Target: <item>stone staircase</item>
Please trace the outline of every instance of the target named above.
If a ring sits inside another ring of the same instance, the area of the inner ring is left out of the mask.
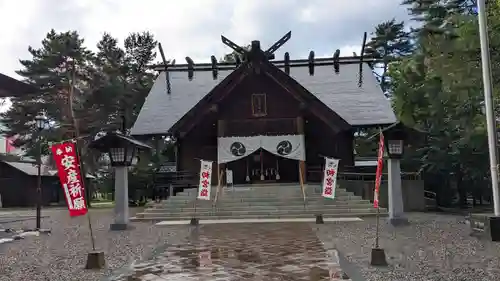
[[[131,219],[133,221],[156,221],[189,220],[194,217],[201,219],[232,219],[245,218],[249,219],[266,218],[270,219],[283,218],[313,218],[318,214],[323,214],[324,218],[335,217],[349,217],[372,216],[376,215],[376,210],[368,200],[362,200],[360,196],[356,196],[342,188],[336,188],[336,198],[332,200],[321,197],[321,187],[317,185],[305,185],[306,193],[305,203],[299,184],[263,184],[261,185],[245,185],[222,189],[215,204],[214,200],[216,187],[212,189],[212,200],[195,200],[197,193],[197,189],[189,189],[160,203],[152,205]],[[385,216],[388,210],[380,208],[380,213]]]

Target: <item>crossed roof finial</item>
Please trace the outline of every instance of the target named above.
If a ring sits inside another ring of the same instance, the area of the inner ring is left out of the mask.
[[[251,57],[253,53],[254,55],[262,52],[260,48],[260,41],[256,40],[252,41],[250,50],[246,50],[246,49],[238,45],[221,34],[222,43],[228,46],[233,49],[236,53],[240,54],[242,57],[247,58]],[[264,51],[263,53],[268,60],[274,59],[274,52],[284,45],[291,37],[291,31],[290,31],[272,45],[268,50]]]

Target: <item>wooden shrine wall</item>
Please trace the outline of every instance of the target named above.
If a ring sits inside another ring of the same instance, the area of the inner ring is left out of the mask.
[[[188,170],[195,173],[199,172],[200,158],[217,162],[217,139],[220,123],[224,127],[222,131],[224,136],[279,135],[297,133],[297,116],[303,116],[304,120],[307,166],[319,166],[323,161],[320,155],[336,157],[341,159],[341,166],[353,164],[353,138],[351,132],[335,133],[322,121],[310,113],[309,109],[301,110],[299,101],[297,100],[269,78],[263,75],[253,75],[248,77],[239,85],[223,100],[218,105],[218,111],[204,115],[203,121],[195,125],[191,131],[179,140],[179,170]],[[252,105],[252,94],[265,94],[265,114],[255,116]],[[217,183],[216,171],[218,165],[214,164],[213,183]],[[290,172],[298,174],[298,163],[296,169],[290,166]],[[244,166],[246,160],[241,160],[237,165]],[[246,169],[239,166],[239,170]]]
[[[254,74],[246,78],[239,86],[234,89],[234,92],[221,102],[220,109],[219,119],[226,121],[225,136],[231,136],[270,135],[291,134],[295,134],[297,129],[295,121],[297,116],[300,116],[301,112],[299,102],[267,76]],[[251,104],[255,101],[255,97],[260,97],[261,101],[263,98],[266,105],[262,105],[263,114],[256,114],[257,106]]]
[[[333,157],[341,160],[339,164],[341,170],[343,166],[354,166],[354,146],[354,139],[353,132],[349,131],[345,131],[337,133],[333,132],[325,123],[310,114],[304,117],[306,118],[305,129],[306,157],[306,162],[308,167],[316,167],[324,164],[323,156]]]

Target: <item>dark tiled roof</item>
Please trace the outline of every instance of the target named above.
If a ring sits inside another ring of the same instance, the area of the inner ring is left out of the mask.
[[[363,81],[362,86],[358,88],[359,70],[359,64],[340,65],[340,74],[335,74],[332,66],[315,66],[314,76],[309,75],[308,67],[292,67],[289,75],[350,124],[354,126],[391,124],[397,121],[389,102],[385,97],[369,67],[365,65],[363,69]],[[147,98],[131,131],[131,135],[165,134],[181,118],[220,82],[233,71],[219,71],[218,79],[214,80],[210,71],[194,71],[194,78],[189,82],[187,72],[170,72],[171,94],[167,94],[167,88],[165,72],[160,73]]]
[[[349,64],[347,65],[341,65],[339,73],[335,74],[332,66],[323,66],[315,67],[314,75],[309,75],[308,68],[304,67],[291,68],[290,74],[293,78],[346,121],[353,126],[372,125],[391,124],[397,121],[390,103],[383,93],[376,79],[368,65],[364,65],[362,73],[362,83],[361,87],[358,86],[359,78],[359,65],[355,64]]]
[[[97,149],[103,151],[107,151],[111,147],[116,144],[121,145],[126,145],[130,144],[135,145],[138,149],[143,150],[147,150],[152,148],[144,143],[129,136],[123,134],[119,132],[109,132],[95,139],[90,143],[89,147],[93,149]]]
[[[0,73],[0,97],[10,97],[19,96],[23,94],[27,94],[36,92],[37,89],[23,82],[17,80],[6,75]]]
[[[38,171],[37,166],[35,162],[32,163],[26,162],[1,161],[4,163],[26,174],[31,176],[35,176],[38,175]],[[41,175],[44,176],[56,176],[57,174],[57,170],[52,169],[48,166],[42,164],[41,169]]]
[[[233,71],[220,71],[217,80],[212,79],[212,73],[208,71],[194,72],[194,78],[189,82],[187,72],[169,72],[171,84],[171,94],[167,94],[167,88],[165,72],[161,72],[150,91],[134,125],[131,130],[131,135],[164,134],[181,118],[218,84]]]
[[[38,170],[37,165],[35,162],[23,161],[25,162],[15,161],[0,161],[30,176],[37,176],[38,174]],[[42,164],[41,169],[41,175],[44,176],[58,176],[58,172],[57,169],[53,169],[48,165]],[[95,179],[95,177],[89,174],[87,174],[87,178],[90,179]]]

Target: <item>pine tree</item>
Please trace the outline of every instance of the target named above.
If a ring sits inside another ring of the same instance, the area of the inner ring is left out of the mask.
[[[88,129],[92,128],[98,131],[103,131],[117,129],[119,128],[118,120],[120,113],[120,100],[128,82],[127,79],[128,65],[126,64],[125,53],[118,45],[118,40],[114,38],[109,34],[105,33],[101,39],[97,44],[97,53],[93,59],[93,63],[95,70],[91,84],[92,92],[88,97],[84,104],[83,108],[91,109],[94,115],[86,127]]]
[[[155,76],[147,67],[153,62],[156,57],[156,53],[155,50],[158,44],[154,37],[154,35],[148,32],[142,32],[140,33],[132,33],[124,40],[126,62],[129,66],[129,71],[128,75],[131,82],[131,86],[128,91],[125,92],[124,98],[127,117],[127,127],[131,126],[135,120],[153,84]]]
[[[414,30],[417,35],[440,34],[447,32],[450,32],[450,19],[453,15],[462,14],[470,14],[474,12],[475,2],[474,0],[403,0],[402,5],[410,6],[408,8],[409,14],[414,17],[411,19],[422,23],[422,27]]]
[[[69,108],[69,84],[73,74],[73,67],[75,76],[84,84],[88,79],[89,68],[88,63],[93,54],[83,46],[83,40],[76,31],[57,33],[52,29],[42,41],[41,48],[28,47],[32,59],[19,61],[24,68],[16,72],[28,83],[41,90],[36,94],[17,97],[12,99],[12,105],[9,110],[0,115],[5,123],[6,129],[4,133],[8,136],[19,136],[13,144],[18,147],[25,146],[28,155],[33,155],[34,142],[36,138],[34,120],[35,116],[41,112],[45,112],[52,125],[52,129],[44,131],[44,138],[50,141],[56,141],[74,134],[74,129]],[[82,99],[79,95],[76,99]]]
[[[397,58],[400,58],[411,53],[413,49],[412,43],[410,39],[410,33],[406,31],[404,22],[398,22],[394,19],[384,22],[376,26],[372,37],[366,45],[365,54],[368,55],[383,58],[385,61],[376,67],[380,69],[380,73],[374,72],[378,77],[382,90],[386,93],[389,88],[389,82],[387,78],[387,72],[390,62]]]
[[[98,128],[101,130],[106,130],[121,129],[123,116],[126,115],[127,127],[131,125],[137,116],[154,81],[154,75],[147,67],[152,63],[156,56],[154,50],[157,44],[153,35],[147,32],[141,33],[131,33],[124,41],[124,48],[120,47],[117,39],[108,34],[104,34],[102,38],[97,45],[98,50],[93,60],[96,72],[92,80],[92,93],[87,100],[84,108],[91,108],[97,117],[93,117],[93,123],[88,125],[88,128]]]

